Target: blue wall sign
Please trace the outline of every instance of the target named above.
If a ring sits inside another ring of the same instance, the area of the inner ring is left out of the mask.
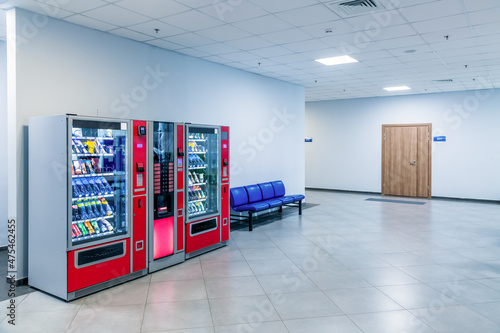
[[[313,142],[313,141],[312,137],[306,137],[305,140],[305,142]]]
[[[435,136],[434,138],[434,142],[446,142],[446,136]]]

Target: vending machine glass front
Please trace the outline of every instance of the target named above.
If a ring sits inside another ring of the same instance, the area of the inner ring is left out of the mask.
[[[86,243],[97,242],[128,233],[128,210],[127,195],[128,181],[127,172],[128,158],[127,154],[128,148],[128,133],[127,122],[119,122],[71,119],[71,155],[72,193],[70,202],[71,220],[72,245],[75,246]]]
[[[187,184],[188,216],[189,220],[218,213],[219,163],[219,136],[217,128],[194,127],[188,127],[188,133],[187,138],[188,144],[187,148],[188,154],[187,164],[188,164]]]

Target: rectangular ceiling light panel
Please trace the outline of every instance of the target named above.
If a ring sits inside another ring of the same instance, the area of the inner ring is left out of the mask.
[[[326,58],[314,60],[316,61],[323,64],[327,66],[345,64],[358,62],[357,60],[349,56],[345,55],[341,56]]]
[[[393,91],[400,91],[411,90],[411,88],[407,86],[398,86],[394,87],[388,87],[384,88],[384,90],[392,92]]]

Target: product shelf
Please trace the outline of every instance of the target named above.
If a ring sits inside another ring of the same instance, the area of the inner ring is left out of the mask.
[[[102,157],[100,156],[107,157],[112,157],[115,155],[112,153],[97,154],[83,153],[72,153],[73,156],[80,157]]]
[[[97,177],[102,176],[104,177],[109,176],[113,176],[116,174],[114,173],[96,173],[94,174],[88,174],[74,175],[71,177],[76,178],[93,177]]]
[[[115,217],[114,213],[113,215],[109,215],[95,218],[79,220],[75,221],[72,221],[72,224],[76,224],[84,222],[89,222],[96,221],[104,219],[109,219]]]
[[[207,169],[208,166],[206,164],[205,166],[199,167],[188,167],[188,170],[192,170],[203,169]]]
[[[75,201],[83,199],[93,199],[104,198],[113,197],[114,195],[114,191],[113,193],[101,195],[89,196],[84,196],[80,197],[72,198],[72,201]]]
[[[193,203],[206,201],[208,199],[206,198],[201,198],[203,199],[189,200],[188,201],[189,203]]]
[[[77,242],[89,239],[93,239],[101,237],[104,237],[110,235],[112,235],[116,232],[112,231],[108,231],[103,233],[101,232],[97,234],[98,233],[95,233],[91,235],[76,237],[73,238],[73,242]]]

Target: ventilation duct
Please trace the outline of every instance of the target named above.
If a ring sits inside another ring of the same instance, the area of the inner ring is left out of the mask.
[[[342,17],[349,17],[368,13],[385,9],[381,3],[377,0],[353,0],[351,1],[338,1],[327,3],[326,4],[330,9]]]

